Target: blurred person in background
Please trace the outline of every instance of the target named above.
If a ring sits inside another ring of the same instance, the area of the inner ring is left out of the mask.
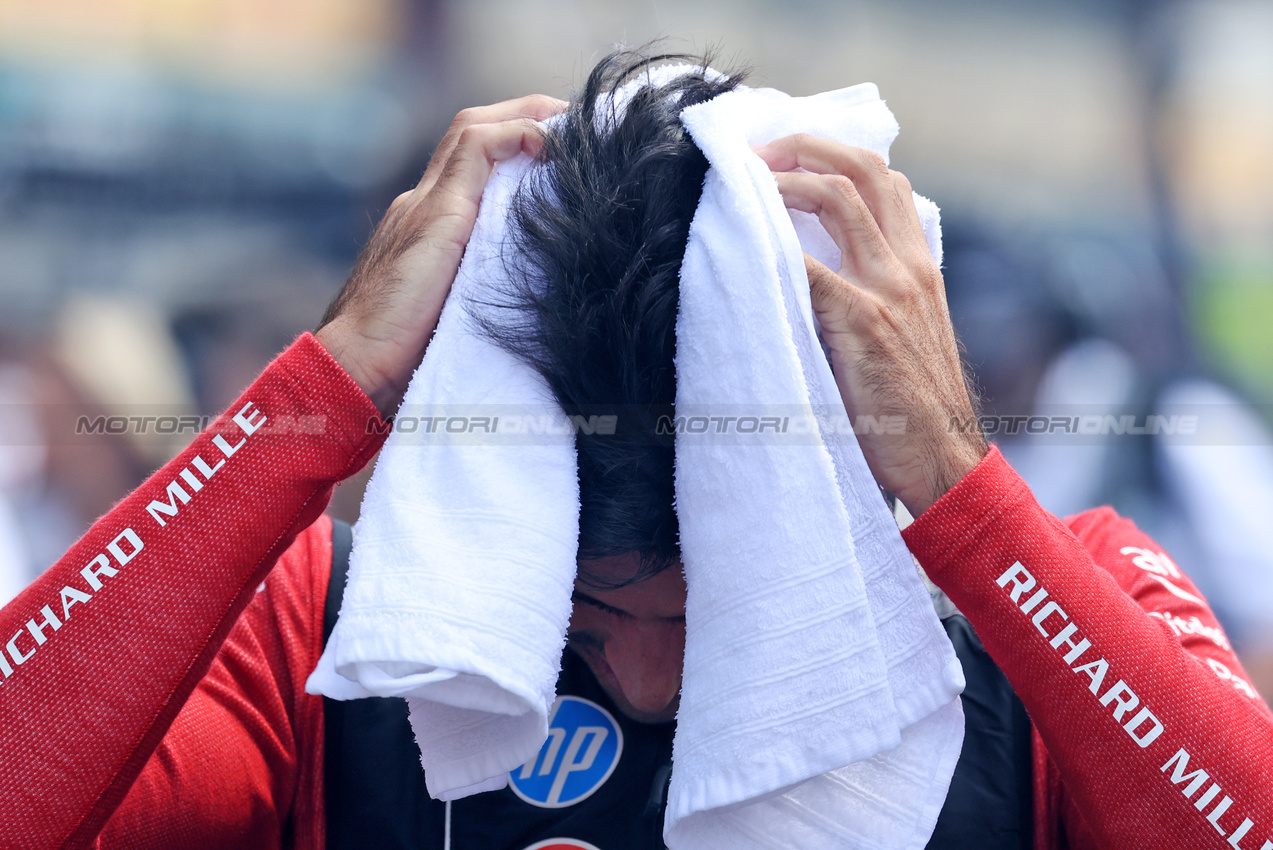
[[[998,443],[1044,507],[1062,517],[1105,503],[1133,519],[1162,545],[1146,563],[1162,564],[1166,579],[1178,564],[1204,591],[1252,677],[1248,685],[1265,694],[1273,688],[1273,528],[1265,519],[1273,509],[1273,433],[1247,401],[1199,366],[1190,348],[1164,349],[1164,341],[1179,338],[1172,325],[1179,320],[1164,273],[1151,248],[1130,239],[1091,235],[1011,242],[958,226],[947,228],[946,278],[953,319],[983,392],[984,413]],[[1112,426],[1093,433],[1041,428],[1050,416],[1068,422],[1077,417],[1093,417]],[[1176,631],[1200,627],[1180,619],[1166,619]],[[1197,427],[1176,433],[1180,417],[1192,418]],[[1151,432],[1147,426],[1156,419],[1165,427]]]
[[[31,542],[24,532],[17,506],[29,499],[29,495],[42,476],[46,449],[40,429],[40,424],[32,414],[37,379],[32,370],[18,360],[0,361],[0,604],[6,603],[20,592],[38,573],[39,553],[32,552]],[[55,559],[59,553],[53,552],[50,559]]]
[[[534,124],[562,106],[538,96],[461,113],[418,187],[395,201],[321,329],[286,351],[209,432],[105,517],[38,583],[5,608],[4,752],[7,829],[23,846],[88,845],[105,825],[106,844],[168,846],[182,839],[235,847],[321,844],[324,827],[356,813],[324,809],[324,791],[334,787],[322,754],[324,705],[300,688],[319,650],[333,546],[331,524],[317,520],[334,484],[367,463],[383,431],[366,428],[367,416],[390,416],[423,353],[463,251],[491,163],[542,144]],[[1007,775],[973,768],[951,788],[964,788],[936,846],[1182,846],[1252,847],[1273,831],[1273,811],[1263,790],[1273,783],[1272,716],[1258,695],[1219,675],[1214,661],[1241,675],[1241,665],[1213,636],[1224,634],[1188,579],[1172,572],[1169,588],[1128,549],[1157,551],[1152,540],[1108,510],[1088,512],[1063,524],[1045,512],[981,433],[945,428],[948,418],[972,416],[938,270],[923,243],[905,179],[860,150],[796,136],[762,148],[789,206],[818,213],[843,250],[845,269],[808,265],[814,303],[849,412],[904,410],[922,424],[897,437],[864,437],[862,447],[877,479],[918,517],[905,536],[920,563],[976,627],[964,648],[995,659],[979,684],[1008,701],[970,714],[964,754],[1004,768]],[[675,570],[609,593],[594,590],[573,624],[595,638],[580,656],[618,712],[635,721],[670,719],[680,679],[676,625],[685,593]],[[440,806],[409,798],[407,806],[358,829],[398,829],[439,847]],[[260,428],[270,417],[321,411],[331,425],[321,434],[275,440]],[[1211,631],[1178,635],[1149,614],[1182,611]],[[187,498],[170,498],[162,520],[145,504],[175,485]],[[616,846],[645,846],[636,832],[609,822]],[[1014,724],[1013,699],[1020,698],[1035,729]],[[144,540],[132,529],[149,518],[163,530]],[[585,102],[615,78],[593,78]],[[699,156],[682,134],[683,164]],[[995,757],[979,749],[993,739],[1003,744]],[[504,812],[505,800],[474,803]],[[992,691],[1004,673],[1013,689]],[[637,818],[649,816],[639,795]]]
[[[143,332],[121,334],[114,348],[115,357],[104,356],[99,349],[87,355],[78,342],[91,341],[128,327],[107,309],[94,317],[73,309],[63,313],[62,333],[49,342],[16,338],[6,341],[7,356],[0,368],[0,531],[6,563],[0,566],[0,596],[10,600],[42,571],[41,566],[53,563],[94,520],[106,512],[120,497],[143,481],[149,471],[175,454],[176,446],[156,442],[156,438],[117,431],[88,434],[82,425],[122,410],[105,404],[106,399],[128,398],[128,388],[119,386],[121,379],[152,398],[163,381],[150,381],[154,371],[145,367],[155,338]],[[167,338],[160,322],[160,339]]]

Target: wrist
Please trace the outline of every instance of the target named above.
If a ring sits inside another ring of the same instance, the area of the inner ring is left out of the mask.
[[[939,450],[934,451],[928,464],[929,472],[922,484],[905,493],[895,494],[901,499],[913,516],[918,517],[941,498],[979,464],[989,451],[989,444],[980,433],[970,435]]]
[[[363,391],[384,417],[390,416],[401,401],[402,391],[377,370],[371,367],[362,353],[366,346],[357,343],[341,318],[337,317],[316,331],[314,336],[340,366]]]

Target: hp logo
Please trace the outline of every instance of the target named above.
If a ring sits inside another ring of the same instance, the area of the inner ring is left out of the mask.
[[[559,808],[573,805],[589,797],[606,782],[619,762],[623,747],[622,732],[613,717],[596,703],[578,697],[565,696],[557,698],[549,724],[549,736],[535,758],[509,773],[510,787],[523,800],[538,807]]]

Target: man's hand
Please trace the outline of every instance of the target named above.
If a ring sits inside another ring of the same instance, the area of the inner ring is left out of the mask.
[[[974,415],[945,298],[943,278],[927,247],[908,180],[872,152],[801,134],[774,141],[756,151],[777,174],[778,187],[788,207],[816,214],[842,252],[841,268],[834,271],[805,255],[813,305],[831,353],[833,371],[849,416],[903,416],[907,425],[903,434],[861,434],[858,438],[876,481],[899,498],[916,517],[977,464],[989,448],[983,435],[949,427],[952,419],[967,423]]]
[[[395,198],[361,255],[346,285],[330,306],[317,333],[318,339],[371,398],[383,415],[390,415],[396,408],[430,340],[475,223],[480,198],[495,163],[523,151],[535,155],[543,139],[536,123],[565,109],[566,103],[539,94],[460,112],[439,145],[417,187]]]

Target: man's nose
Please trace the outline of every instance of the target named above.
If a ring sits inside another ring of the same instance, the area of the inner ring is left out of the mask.
[[[666,708],[680,692],[685,636],[684,625],[676,623],[657,622],[626,624],[615,630],[606,645],[606,659],[630,704],[639,711],[655,712]]]

